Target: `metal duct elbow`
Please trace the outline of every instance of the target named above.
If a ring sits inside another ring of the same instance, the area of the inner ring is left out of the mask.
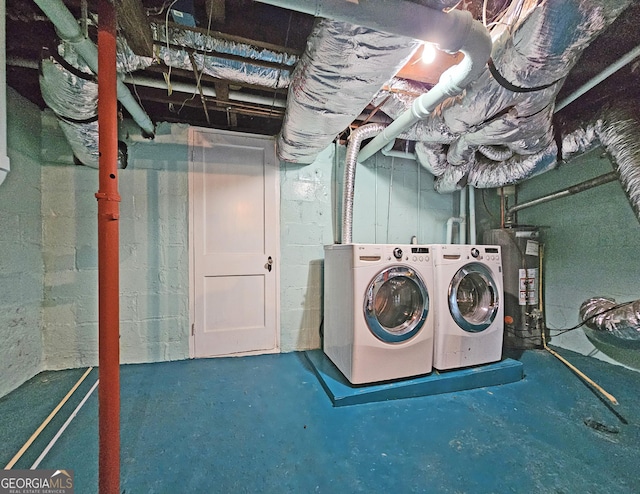
[[[97,119],[97,103],[98,89],[97,82],[87,65],[79,58],[73,48],[63,43],[57,47],[57,53],[50,53],[50,56],[41,60],[39,81],[42,97],[45,102],[59,117],[79,122]]]
[[[590,121],[567,133],[562,140],[561,154],[564,160],[578,153],[587,151],[600,143],[611,157],[615,169],[631,206],[636,216],[640,222],[640,142],[637,138],[640,134],[640,107],[636,103],[625,101],[604,109]]]
[[[372,137],[384,130],[385,124],[368,124],[355,129],[349,139],[349,143],[346,152],[344,175],[344,182],[342,202],[342,224],[341,228],[342,244],[348,244],[352,243],[353,212],[356,170],[358,154],[361,144],[364,140]]]
[[[640,139],[640,121],[638,117],[638,108],[634,110],[627,107],[618,106],[604,112],[602,127],[599,133],[599,138],[604,147],[611,156],[628,199],[639,221],[640,221]]]
[[[555,143],[551,143],[548,147],[541,151],[532,155],[515,155],[507,161],[499,163],[493,162],[486,160],[482,161],[478,160],[470,170],[468,176],[468,183],[476,188],[495,188],[518,183],[524,180],[535,176],[552,169],[556,166],[557,160],[557,147]]]
[[[640,342],[640,300],[637,300],[622,304],[616,304],[614,299],[599,297],[589,299],[582,304],[579,311],[581,321],[585,321],[585,325],[589,328],[600,332],[604,332],[617,338],[621,343],[628,342]]]

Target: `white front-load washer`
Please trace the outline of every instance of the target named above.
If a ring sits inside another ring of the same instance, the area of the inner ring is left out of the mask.
[[[500,246],[483,245],[446,244],[432,246],[434,265],[435,287],[434,369],[442,370],[453,369],[494,362],[501,360],[504,324],[503,279]]]
[[[433,267],[430,246],[411,245],[355,244],[325,245],[324,276],[324,317],[323,350],[327,356],[352,384],[365,384],[427,374],[432,371],[434,318],[432,313]]]

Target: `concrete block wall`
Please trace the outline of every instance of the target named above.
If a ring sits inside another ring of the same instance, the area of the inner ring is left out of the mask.
[[[579,307],[586,299],[597,296],[613,297],[619,302],[634,300],[640,298],[640,262],[638,258],[638,246],[640,242],[640,224],[634,214],[620,183],[616,181],[581,193],[524,210],[519,213],[519,223],[541,225],[545,247],[544,264],[544,282],[547,325],[551,328],[567,328],[579,323]],[[518,201],[523,202],[612,171],[612,165],[601,149],[597,149],[571,162],[524,183],[518,187]],[[554,344],[587,353],[593,349],[580,330],[553,339]]]
[[[41,112],[27,102],[18,102],[31,110],[31,121],[10,126],[19,136],[18,155],[14,150],[16,167],[24,159],[25,166],[12,174],[0,195],[5,207],[1,219],[5,252],[21,252],[21,256],[6,256],[0,269],[4,287],[15,287],[0,300],[3,335],[8,344],[2,346],[2,364],[7,368],[25,367],[1,385],[6,387],[18,385],[40,370],[88,366],[97,364],[97,204],[94,195],[98,187],[97,169],[74,165],[71,152],[49,111]],[[188,151],[188,127],[161,123],[154,141],[147,141],[124,129],[129,155],[129,168],[120,171],[121,217],[120,221],[121,357],[125,363],[189,358]],[[281,350],[285,352],[319,347],[322,315],[323,246],[338,239],[345,148],[329,146],[311,166],[281,163]],[[356,182],[354,241],[406,243],[416,234],[421,242],[440,242],[444,240],[444,222],[452,213],[452,196],[440,196],[432,190],[432,178],[414,162],[395,158],[376,157],[359,167]],[[10,331],[14,324],[22,325],[20,330]],[[42,133],[32,132],[41,126]]]
[[[305,166],[281,163],[281,348],[283,352],[320,347],[320,327],[322,320],[323,271],[324,245],[333,243],[340,238],[341,210],[340,200],[342,192],[345,146],[330,146],[321,153],[314,163]],[[358,243],[409,243],[413,234],[423,243],[444,243],[446,219],[453,214],[453,195],[439,195],[433,189],[433,177],[414,161],[377,155],[357,167],[356,173],[353,228],[353,242]]]
[[[457,194],[437,194],[433,188],[433,176],[413,160],[385,156],[378,153],[357,168],[354,198],[353,243],[410,243],[412,236],[416,236],[419,244],[444,243],[446,236],[446,220],[453,215],[454,198],[457,201]],[[338,177],[340,181],[340,191],[342,186],[344,160],[340,160]]]
[[[320,347],[320,326],[322,319],[322,285],[324,250],[323,245],[333,243],[334,185],[334,174],[335,148],[331,145],[321,153],[313,164],[304,166],[283,162],[281,166],[280,182],[281,212],[281,259],[280,276],[281,294],[280,341],[281,351],[286,352]]]
[[[120,281],[121,299],[120,304],[121,362],[126,363],[182,359],[188,357],[188,252],[187,127],[160,125],[155,141],[128,139],[129,167],[119,172],[120,210]],[[42,194],[43,254],[45,271],[44,288],[43,333],[46,368],[55,369],[93,365],[97,363],[98,310],[97,293],[97,203],[94,195],[98,188],[97,170],[82,166],[59,165],[68,161],[53,129],[45,138],[47,156],[55,156],[58,163],[45,163],[42,169]]]
[[[11,169],[0,189],[0,396],[4,395],[42,370],[42,355],[41,314],[44,271],[41,251],[42,245],[42,234],[40,214],[40,161],[39,156],[40,140],[40,111],[11,89],[7,87],[7,140]]]

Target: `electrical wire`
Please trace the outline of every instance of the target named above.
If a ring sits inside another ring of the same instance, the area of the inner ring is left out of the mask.
[[[171,0],[164,1],[162,6],[158,8],[150,8],[146,9],[147,15],[161,15],[167,7],[171,2]]]
[[[173,5],[179,0],[173,0],[167,9],[165,17],[165,38],[167,51],[171,50],[170,49],[169,38],[169,25],[168,27],[169,20],[169,14]],[[163,74],[166,82],[169,96],[172,94],[171,81],[170,82],[171,76],[171,64],[168,67],[168,72],[165,74]]]
[[[481,189],[481,196],[483,205],[485,209],[485,210],[491,219],[495,219],[495,217],[491,212],[487,205],[486,200],[486,194],[485,196],[486,189]]]
[[[272,103],[271,107],[272,111],[275,107],[275,104],[278,92],[280,80],[282,73],[282,69],[279,69],[276,81],[274,90]],[[288,43],[293,12],[290,12],[288,22],[285,38],[284,44],[284,48],[287,48]]]
[[[195,56],[191,55],[190,58],[193,70],[196,75],[196,86],[193,93],[188,97],[183,100],[179,108],[176,111],[172,103],[169,106],[169,110],[173,113],[180,114],[187,102],[192,101],[196,96],[201,86],[201,79],[204,74],[206,66],[205,56],[203,54],[202,67],[199,71],[195,60]],[[210,36],[214,5],[212,1],[210,4],[210,8],[207,13],[208,19],[207,24],[206,37]],[[168,26],[167,27],[166,37],[167,43],[167,49],[169,49],[169,45]],[[171,70],[171,66],[169,66],[169,73]]]

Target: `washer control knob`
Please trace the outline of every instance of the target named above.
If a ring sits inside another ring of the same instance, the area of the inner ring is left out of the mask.
[[[402,258],[403,254],[403,252],[401,248],[394,248],[393,253],[394,257],[399,260]]]
[[[479,257],[480,253],[480,252],[477,248],[473,248],[472,247],[471,252],[472,257],[477,258]]]

